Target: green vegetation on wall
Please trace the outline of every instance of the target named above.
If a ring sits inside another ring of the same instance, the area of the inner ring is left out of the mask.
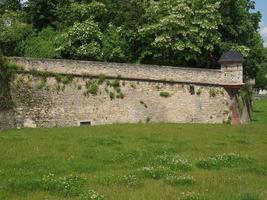
[[[170,97],[170,93],[168,92],[162,91],[161,93],[160,91],[160,96],[163,97],[168,98],[166,97]]]
[[[0,111],[3,110],[7,110],[12,108],[13,106],[13,102],[10,95],[10,82],[17,71],[19,69],[18,66],[10,63],[0,54]]]
[[[106,86],[106,92],[109,93],[110,97],[111,100],[115,98],[116,97],[118,99],[122,99],[124,98],[124,94],[122,93],[120,80],[116,79],[115,80],[107,81]]]

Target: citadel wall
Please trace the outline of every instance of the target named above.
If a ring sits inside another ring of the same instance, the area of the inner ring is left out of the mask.
[[[107,63],[83,61],[39,59],[17,58],[10,58],[11,61],[23,67],[25,72],[16,75],[11,84],[11,95],[15,104],[14,111],[10,112],[11,114],[0,112],[1,126],[14,127],[64,127],[86,125],[94,125],[118,123],[160,122],[171,123],[221,123],[229,121],[232,115],[233,92],[230,88],[242,85],[242,65],[238,64],[229,68],[225,67],[217,70],[173,67],[163,66],[154,66],[112,63]],[[46,73],[47,72],[71,76],[72,80],[65,84],[58,82],[57,77],[52,76],[46,77],[45,82],[41,77],[37,77],[32,75],[33,70]],[[97,83],[97,90],[96,94],[88,93],[88,85]],[[104,76],[106,80],[99,81],[100,76]],[[16,119],[14,121],[8,119],[8,118]]]

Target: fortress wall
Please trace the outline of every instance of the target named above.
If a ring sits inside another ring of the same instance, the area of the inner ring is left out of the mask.
[[[19,127],[64,127],[79,126],[85,124],[97,125],[119,123],[159,122],[172,123],[218,123],[229,122],[232,116],[233,94],[229,95],[229,87],[242,85],[242,67],[237,65],[230,68],[224,67],[220,70],[186,68],[162,66],[156,66],[80,61],[19,58],[9,58],[12,62],[22,66],[24,70],[29,72],[33,70],[56,73],[63,75],[72,74],[73,80],[67,84],[63,84],[59,82],[52,75],[43,82],[42,77],[34,76],[29,73],[20,73],[16,75],[11,83],[11,87],[10,94],[15,104],[13,111],[3,112],[0,113],[0,129]],[[97,94],[93,95],[88,93],[88,83],[96,82],[100,74],[104,74],[106,78],[104,82],[98,85]],[[115,88],[109,85],[115,79],[120,82],[119,88]],[[163,97],[159,94],[163,92],[169,94],[169,97]],[[121,91],[123,98],[117,97],[118,93],[115,90]],[[112,93],[115,98],[110,98]]]
[[[36,86],[38,81],[22,75],[20,75],[14,83],[12,91],[12,96],[16,103],[16,108],[17,118],[22,119],[22,126],[27,127],[61,127],[80,126],[80,122],[89,121],[93,125],[120,123],[158,122],[173,123],[222,123],[227,121],[231,113],[229,106],[231,104],[231,100],[227,92],[221,87],[211,87],[194,86],[195,91],[200,93],[192,95],[190,94],[190,85],[160,83],[136,81],[120,81],[120,89],[124,95],[123,99],[117,98],[111,99],[107,90],[116,93],[113,88],[107,87],[106,82],[99,86],[97,95],[91,95],[85,96],[86,84],[91,79],[77,77],[60,92],[57,88],[57,81],[53,78],[49,78],[45,87],[39,90]],[[161,97],[159,93],[163,91],[169,93],[171,97]],[[215,97],[210,97],[212,91],[216,93]]]
[[[92,76],[99,76],[99,74],[103,74],[107,76],[113,77],[117,77],[119,76],[123,78],[133,79],[156,80],[164,80],[182,82],[186,82],[227,85],[232,84],[239,84],[243,83],[242,76],[242,71],[238,68],[233,71],[229,71],[218,69],[185,68],[181,67],[159,66],[127,64],[119,63],[92,62],[90,61],[63,60],[49,59],[18,58],[17,58],[10,58],[12,62],[13,62],[24,67],[25,70],[35,69],[40,71],[44,71],[60,73],[67,74],[80,75],[84,75],[88,74]]]
[[[15,116],[15,112],[12,110],[7,110],[3,111],[0,111],[0,131],[6,130],[8,129],[17,128],[17,125]]]

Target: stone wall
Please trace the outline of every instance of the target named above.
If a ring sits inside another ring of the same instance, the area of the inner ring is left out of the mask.
[[[15,116],[15,112],[12,110],[7,110],[3,111],[0,111],[0,131],[6,130],[8,129],[17,128],[17,122]]]
[[[66,60],[45,59],[21,58],[10,58],[11,61],[15,63],[24,67],[24,69],[29,71],[33,69],[41,71],[45,71],[65,74],[80,75],[78,76],[84,75],[99,76],[100,73],[110,77],[116,77],[120,76],[121,78],[130,79],[157,80],[155,81],[165,80],[188,83],[207,84],[220,85],[243,84],[242,74],[243,72],[242,67],[237,67],[231,66],[232,71],[226,68],[220,69],[208,69],[175,67],[165,66],[138,65],[130,64],[115,63],[95,62],[86,61]]]
[[[234,87],[242,84],[242,66],[232,66],[231,70],[228,68],[223,68],[219,70],[156,66],[80,61],[18,58],[10,58],[11,61],[23,67],[25,71],[16,75],[11,84],[11,96],[16,106],[12,112],[0,113],[1,124],[0,125],[1,129],[5,127],[65,127],[85,125],[94,125],[120,123],[158,122],[175,123],[219,123],[228,122],[232,114],[231,108],[233,96],[229,91],[229,87]],[[45,79],[31,75],[32,69],[42,72],[51,72],[63,75],[70,75],[74,78],[71,82],[64,84],[60,83],[53,75]],[[98,78],[100,74],[105,75],[106,79],[98,85],[97,95],[88,93],[88,84],[95,82],[100,82]],[[119,87],[114,87],[109,84],[115,80],[119,83]],[[162,93],[168,94],[166,98]],[[121,96],[116,97],[120,92]]]
[[[108,79],[99,87],[97,95],[85,95],[86,89],[85,85],[89,78],[76,78],[62,90],[58,90],[57,81],[53,78],[48,79],[46,85],[41,89],[37,88],[38,83],[34,79],[29,81],[25,76],[23,84],[20,76],[18,83],[14,85],[12,95],[17,105],[16,110],[19,118],[24,119],[23,124],[24,127],[53,127],[58,126],[62,127],[71,126],[79,126],[81,122],[89,122],[93,125],[120,123],[158,122],[183,123],[221,123],[228,120],[230,112],[229,105],[231,102],[229,95],[222,87],[206,86],[193,86],[196,94],[191,94],[189,85],[148,82],[142,81],[120,81],[120,89],[124,97],[122,98],[116,98],[116,91],[111,87],[107,86]],[[171,96],[167,97],[159,96],[161,92],[166,92]],[[110,92],[114,93],[114,99],[110,99]]]

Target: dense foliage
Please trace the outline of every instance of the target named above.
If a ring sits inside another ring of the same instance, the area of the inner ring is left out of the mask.
[[[19,47],[20,51],[20,54],[27,57],[35,57],[56,58],[60,57],[60,54],[56,49],[61,40],[59,40],[59,34],[50,27],[46,27],[48,28],[41,29],[43,30],[37,33],[33,33],[30,37],[28,37],[23,41],[21,42]]]
[[[15,73],[17,72],[18,68],[16,65],[9,63],[7,59],[2,56],[0,52],[0,111],[5,110],[12,108],[13,104],[10,94],[10,81]]]
[[[213,3],[209,2],[209,0],[196,0],[192,1],[182,0],[177,1],[173,0],[166,1],[161,1],[152,3],[146,11],[145,16],[148,20],[138,31],[142,40],[145,44],[145,47],[142,51],[140,59],[141,61],[146,60],[146,62],[152,62],[163,64],[167,63],[173,65],[185,65],[188,63],[192,63],[196,65],[204,53],[211,53],[214,51],[214,47],[219,44],[220,40],[218,29],[218,26],[221,22],[221,17],[218,11],[219,7],[219,2]]]
[[[217,67],[217,61],[224,51],[234,49],[242,53],[246,57],[245,70],[246,78],[257,78],[257,85],[264,88],[267,62],[267,53],[264,48],[262,39],[259,33],[259,23],[262,15],[255,11],[255,4],[253,0],[145,0],[122,0],[118,1],[108,0],[28,0],[22,4],[19,0],[1,0],[0,5],[0,49],[6,55],[14,55],[38,57],[61,58],[124,62],[136,62],[152,64],[199,67]]]

